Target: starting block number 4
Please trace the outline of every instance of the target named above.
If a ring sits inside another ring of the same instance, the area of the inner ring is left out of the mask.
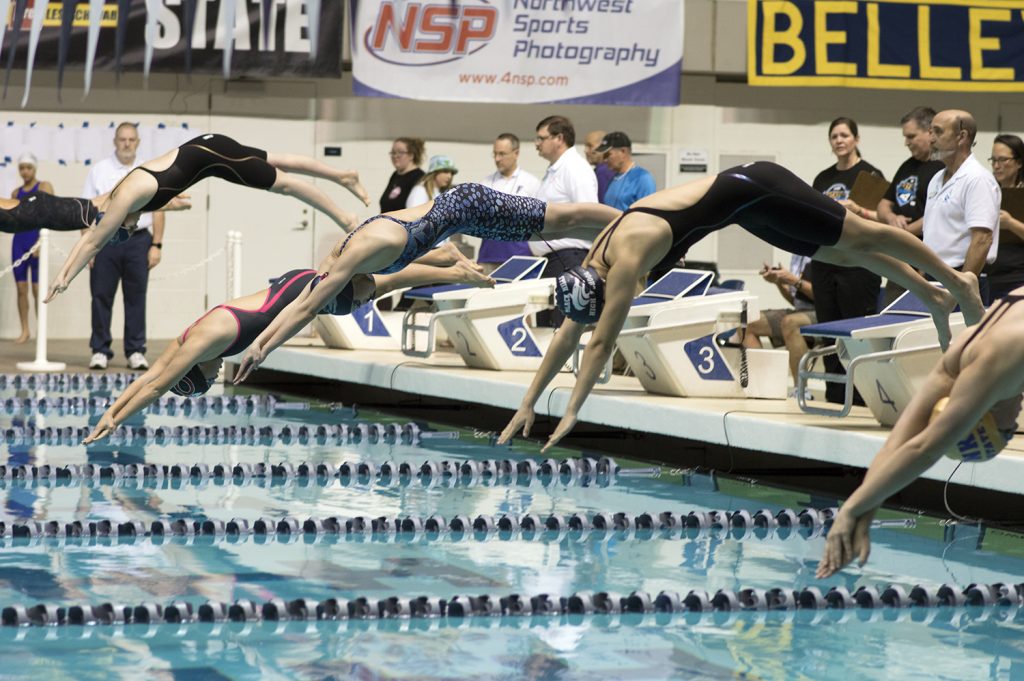
[[[684,352],[700,377],[705,380],[722,381],[732,381],[734,378],[727,365],[724,358],[715,344],[711,334],[685,343],[683,347]]]
[[[525,317],[519,317],[502,323],[497,326],[499,334],[512,354],[521,357],[542,357],[541,353],[524,321]]]

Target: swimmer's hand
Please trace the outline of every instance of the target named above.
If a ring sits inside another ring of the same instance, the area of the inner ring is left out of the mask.
[[[265,359],[261,351],[252,346],[246,352],[242,359],[233,381],[233,385],[238,385],[247,379],[259,366]]]
[[[56,296],[64,292],[68,287],[68,283],[61,278],[58,278],[53,281],[49,290],[48,294],[44,300],[44,304],[51,302]]]
[[[98,441],[110,435],[115,430],[116,426],[112,417],[104,415],[99,421],[90,435],[83,439],[82,444],[87,445]]]
[[[545,454],[550,450],[573,429],[578,420],[576,414],[567,412],[562,418],[555,430],[550,436],[547,442],[541,450],[541,454]]]
[[[159,210],[164,211],[178,211],[191,209],[192,205],[190,195],[186,194],[180,194],[172,198],[172,199]]]
[[[858,518],[852,518],[851,515],[840,510],[828,532],[824,554],[816,571],[816,578],[823,579],[833,575],[855,559],[862,565],[867,562],[870,552],[870,528],[874,513],[868,513]]]
[[[521,406],[514,415],[497,440],[497,444],[502,445],[509,443],[515,435],[521,431],[522,437],[528,437],[533,424],[535,420],[535,412],[533,408],[529,406]]]

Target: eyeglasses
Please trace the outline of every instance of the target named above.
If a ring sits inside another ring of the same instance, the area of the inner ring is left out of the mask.
[[[389,152],[389,156],[394,157],[409,155],[410,152],[406,151],[397,151],[393,150]]]
[[[494,158],[502,158],[514,155],[515,152],[493,152],[493,154],[492,154]]]
[[[544,142],[556,136],[554,135],[537,135],[535,138],[535,142],[539,144]]]
[[[988,160],[991,165],[995,166],[1004,164],[1016,160],[1014,157],[990,157]]]

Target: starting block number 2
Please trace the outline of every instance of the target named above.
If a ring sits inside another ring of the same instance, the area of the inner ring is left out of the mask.
[[[518,317],[498,325],[497,330],[511,353],[515,356],[524,357],[542,357],[541,353],[524,322],[524,317]]]
[[[723,357],[714,343],[713,336],[710,335],[685,343],[683,347],[684,352],[700,377],[705,380],[722,381],[732,381],[734,378]]]

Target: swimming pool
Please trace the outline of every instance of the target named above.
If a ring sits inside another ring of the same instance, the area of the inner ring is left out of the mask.
[[[0,386],[6,456],[0,478],[4,527],[0,541],[0,605],[6,625],[0,628],[5,675],[98,678],[165,675],[186,678],[530,679],[657,678],[726,679],[1024,679],[1021,621],[1016,605],[863,609],[809,608],[816,594],[839,586],[864,598],[910,599],[916,584],[935,597],[941,586],[1024,582],[1024,543],[1015,535],[888,512],[875,536],[871,563],[820,583],[812,577],[822,546],[819,514],[781,518],[784,528],[762,529],[754,525],[786,508],[829,507],[834,501],[713,477],[617,459],[622,472],[610,472],[597,455],[560,449],[553,471],[524,462],[541,459],[529,443],[494,448],[488,434],[333,406],[270,401],[264,396],[190,403],[169,401],[119,434],[119,444],[87,448],[66,444],[101,413],[104,400],[119,385],[50,384],[48,391],[6,380]],[[784,598],[785,593],[805,599],[803,609],[726,611],[732,598]],[[147,623],[68,625],[94,605],[128,606],[128,618]],[[645,609],[642,591],[663,610],[675,591],[687,612],[603,612],[626,596],[626,609]],[[442,608],[441,600],[476,616],[403,617],[401,608]],[[58,626],[28,626],[46,616],[36,604],[60,606]],[[533,615],[501,615],[502,608],[532,607]],[[232,619],[207,603],[237,605]]]

